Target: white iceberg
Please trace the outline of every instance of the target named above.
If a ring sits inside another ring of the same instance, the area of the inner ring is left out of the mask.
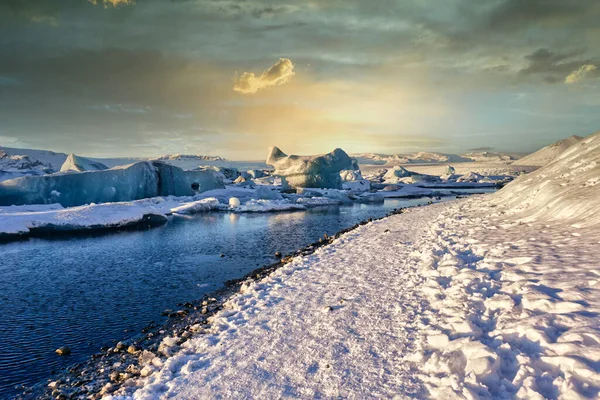
[[[323,155],[309,156],[286,155],[278,147],[270,147],[269,154],[266,163],[276,168],[273,174],[282,177],[282,185],[284,189],[301,187],[314,188],[325,188],[342,189],[342,180],[339,173],[344,170],[359,170],[357,162],[341,149],[336,149],[332,152]]]

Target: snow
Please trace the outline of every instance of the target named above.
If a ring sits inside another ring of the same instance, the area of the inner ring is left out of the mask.
[[[41,175],[53,172],[53,167],[49,164],[26,155],[10,155],[0,148],[0,181],[16,178],[25,175]]]
[[[224,302],[222,309],[208,319],[207,329],[169,350],[134,386],[121,388],[116,394],[137,399],[170,398],[256,398],[300,397],[305,398],[528,398],[547,399],[596,398],[600,395],[600,322],[600,276],[596,252],[600,241],[599,186],[600,132],[586,138],[531,175],[520,177],[495,194],[418,208],[355,228],[309,255],[296,257],[263,279],[244,283],[239,292]],[[264,205],[294,204],[289,200],[262,200]],[[418,190],[413,186],[403,186],[397,190]],[[382,191],[365,195],[383,195],[394,191]]]
[[[358,170],[358,166],[355,160],[346,154],[343,150],[338,148],[331,152],[326,154],[314,156],[307,156],[287,155],[276,147],[270,147],[266,163],[276,168],[272,174],[281,177],[284,188],[308,187],[321,188],[330,188],[341,189],[342,185],[342,179],[339,172],[346,170]]]
[[[74,154],[69,154],[69,155],[61,167],[60,172],[67,172],[74,171],[76,172],[93,171],[105,170],[109,168],[100,162],[90,160],[86,158],[78,156]]]
[[[143,222],[147,216],[152,216],[159,221],[166,222],[166,217],[163,212],[154,207],[141,204],[129,203],[111,203],[109,204],[93,204],[85,206],[66,208],[56,204],[30,206],[4,207],[0,208],[0,237],[4,235],[27,234],[33,229],[42,230],[58,230],[65,231],[86,230],[103,228],[115,228],[127,226]]]
[[[600,195],[600,131],[585,138],[567,149],[547,165],[530,174],[521,176],[491,198],[493,203],[499,206],[506,206],[507,212],[521,217],[523,222],[542,221],[558,221],[577,226],[590,226],[600,223],[600,217],[598,201]]]
[[[522,158],[514,162],[513,165],[538,166],[544,166],[553,160],[568,148],[581,141],[584,137],[574,135],[556,142]]]

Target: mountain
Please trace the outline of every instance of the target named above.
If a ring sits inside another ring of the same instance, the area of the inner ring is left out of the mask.
[[[533,166],[544,166],[553,160],[563,152],[575,144],[581,141],[583,137],[574,135],[564,139],[560,140],[520,159],[513,163],[514,165]]]
[[[219,156],[194,155],[179,154],[175,154],[173,155],[167,155],[157,158],[157,160],[166,161],[183,161],[187,160],[208,161],[228,161],[224,158]]]
[[[384,165],[395,165],[415,163],[447,163],[468,162],[473,161],[455,154],[447,154],[432,152],[417,152],[410,154],[402,154],[388,155],[373,153],[366,153],[350,154],[357,160],[359,164]]]

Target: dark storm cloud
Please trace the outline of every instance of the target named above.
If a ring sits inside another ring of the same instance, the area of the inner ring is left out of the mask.
[[[541,77],[546,83],[553,83],[562,82],[569,74],[585,65],[593,65],[600,64],[600,60],[589,58],[582,58],[585,52],[584,50],[572,50],[568,52],[562,53],[555,52],[545,48],[541,48],[530,54],[524,57],[528,62],[528,66],[518,71],[521,76],[530,76],[532,75]]]
[[[508,0],[500,3],[497,7],[492,10],[487,19],[488,27],[492,29],[498,29],[502,30],[518,28],[526,28],[533,24],[547,24],[558,28],[570,24],[590,18],[590,11],[598,11],[598,2],[593,0]]]

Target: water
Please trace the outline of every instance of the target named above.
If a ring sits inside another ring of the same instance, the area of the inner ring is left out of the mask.
[[[331,235],[362,220],[381,217],[393,209],[427,203],[431,198],[417,199],[387,199],[384,204],[357,204],[350,206],[318,208],[306,211],[263,214],[204,213],[189,217],[171,217],[166,225],[151,230],[125,232],[102,235],[52,239],[34,239],[0,245],[0,398],[9,398],[17,392],[16,385],[31,385],[50,378],[53,372],[87,358],[101,348],[137,334],[151,321],[165,321],[160,315],[164,309],[177,309],[176,304],[197,299],[223,285],[226,280],[240,277],[261,265],[273,263],[275,252],[289,253],[319,239],[325,233]],[[60,357],[53,352],[64,344],[72,348],[72,356]]]

